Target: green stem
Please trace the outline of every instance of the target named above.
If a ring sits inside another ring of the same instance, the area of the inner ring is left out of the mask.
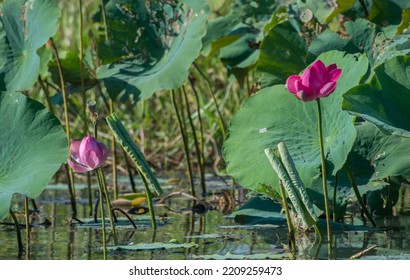
[[[15,225],[17,237],[18,246],[18,250],[19,256],[24,250],[22,242],[21,234],[20,230],[20,226],[17,218],[12,210],[10,208],[9,212],[10,216],[11,216],[13,221]]]
[[[376,226],[376,224],[366,206],[362,198],[358,189],[358,187],[353,174],[348,164],[345,164],[344,166],[350,181],[352,187],[359,203],[366,216],[372,224],[375,228]]]
[[[290,212],[288,207],[286,194],[284,189],[282,181],[280,181],[279,186],[282,199],[283,207],[285,211],[286,219],[288,230],[288,234],[289,242],[291,246],[292,254],[295,255],[296,251],[295,240],[294,227],[291,220]]]
[[[30,240],[30,222],[29,205],[29,200],[26,196],[24,200],[25,210],[25,220],[26,228],[25,226],[26,242],[27,248],[29,248]],[[28,255],[28,252],[27,253]]]
[[[103,170],[101,167],[97,169],[97,176],[99,184],[101,187],[105,198],[108,211],[111,229],[112,233],[114,237],[114,243],[117,244],[117,236],[116,232],[115,223],[110,200],[104,174]]]
[[[49,111],[54,115],[55,115],[54,109],[51,103],[50,98],[50,93],[47,87],[44,83],[40,76],[39,78],[38,76],[38,81],[40,85],[40,86],[43,90],[46,98],[46,104]]]
[[[330,221],[329,205],[328,200],[328,192],[327,188],[326,171],[326,165],[324,151],[323,139],[322,122],[322,115],[321,108],[320,99],[316,99],[317,103],[318,115],[318,129],[320,148],[321,166],[322,180],[322,184],[324,196],[325,211],[326,217],[327,234],[328,242],[328,249],[329,257],[331,257],[332,249],[332,245]]]
[[[226,137],[226,130],[224,118],[223,118],[217,101],[216,96],[212,88],[211,82],[210,82],[208,78],[203,72],[199,66],[194,62],[194,65],[197,70],[199,73],[204,79],[208,89],[211,94],[213,101],[214,102],[218,117],[219,117],[219,123],[222,134],[224,140]]]
[[[201,187],[202,187],[203,192],[203,196],[205,196],[206,195],[205,180],[204,174],[202,166],[201,151],[198,140],[195,127],[191,116],[191,111],[189,102],[186,91],[184,86],[182,86],[182,91],[184,96],[188,118],[191,128],[193,136],[194,144],[195,147],[197,160],[200,172]]]
[[[207,194],[206,193],[205,172],[205,163],[204,142],[204,138],[203,125],[201,113],[201,109],[199,96],[197,91],[192,80],[190,79],[189,79],[195,98],[197,105],[197,110],[198,118],[200,133],[200,164],[201,184],[203,194]]]
[[[65,130],[67,138],[68,144],[69,146],[71,142],[70,128],[69,124],[68,109],[68,97],[65,88],[65,83],[62,68],[61,62],[57,48],[54,43],[52,38],[49,39],[55,56],[60,80],[60,84],[61,90],[63,97],[63,104],[65,124]],[[68,181],[68,186],[71,200],[72,210],[72,214],[75,218],[77,215],[76,200],[75,195],[75,191],[73,171],[69,168],[67,164],[65,164],[67,173]]]
[[[115,137],[116,136],[112,135],[111,140],[112,160],[113,161],[112,166],[112,175],[113,185],[114,195],[114,199],[118,199],[118,183],[117,164],[117,155],[116,150],[117,150],[116,146],[116,142]],[[114,112],[114,102],[111,98],[109,101],[110,114],[111,116]]]
[[[188,175],[191,189],[191,193],[194,197],[195,195],[195,191],[193,179],[193,175],[192,171],[191,162],[188,144],[188,140],[186,134],[186,129],[184,128],[184,124],[180,114],[176,100],[176,94],[175,90],[171,90],[171,94],[173,105],[175,109],[180,130],[181,135],[183,142],[186,160],[187,162]]]
[[[104,3],[104,1],[103,0],[101,1],[102,13],[102,17],[103,21],[104,29],[105,40],[108,41],[109,36],[108,35],[108,28],[106,16],[106,9]]]
[[[157,226],[155,214],[153,207],[152,198],[152,194],[149,188],[149,185],[144,176],[143,177],[141,173],[140,176],[144,184],[144,185],[146,192],[147,201],[148,207],[150,214],[152,227],[154,231],[157,229]]]
[[[101,217],[102,233],[103,252],[104,261],[105,260],[107,260],[107,250],[106,245],[107,241],[106,236],[105,214],[104,207],[103,198],[104,200],[104,192],[102,184],[100,184],[100,178],[99,180],[99,204]]]
[[[338,178],[338,173],[336,173],[335,178],[334,188],[333,193],[333,222],[336,222],[337,217],[336,216],[336,211],[337,195]]]
[[[127,170],[129,177],[130,182],[132,191],[135,193],[137,192],[136,187],[136,185],[134,179],[133,170],[130,163],[127,155],[125,150],[123,149],[122,149],[124,157]]]

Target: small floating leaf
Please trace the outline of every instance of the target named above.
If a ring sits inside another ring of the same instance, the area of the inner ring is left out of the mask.
[[[111,246],[107,246],[108,251],[109,250],[120,250],[131,251],[152,250],[164,250],[173,249],[186,248],[190,248],[197,247],[196,243],[190,242],[192,243],[183,243],[179,244],[175,243],[142,243],[134,245],[129,245]]]

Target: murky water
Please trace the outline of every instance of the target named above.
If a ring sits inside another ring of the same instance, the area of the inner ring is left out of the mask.
[[[181,196],[176,196],[166,201],[166,206],[155,206],[156,214],[161,217],[158,229],[154,232],[149,225],[149,219],[136,217],[138,227],[136,231],[130,226],[118,226],[118,245],[125,245],[158,242],[173,244],[194,243],[193,247],[186,248],[130,251],[124,250],[108,250],[108,259],[176,259],[255,258],[259,259],[272,258],[290,258],[286,224],[264,224],[249,226],[241,225],[226,216],[229,212],[236,209],[245,196],[244,191],[239,188],[229,188],[228,191],[236,201],[235,205],[227,206],[223,199],[218,202],[222,190],[227,188],[223,184],[214,182],[213,188],[209,183],[212,194],[208,199],[215,202],[212,210],[200,214],[190,211],[193,202]],[[30,242],[26,243],[24,229],[22,229],[23,242],[26,248],[25,252],[19,257],[17,250],[16,232],[12,225],[0,225],[0,259],[85,260],[102,259],[102,232],[99,226],[83,225],[76,222],[70,223],[71,209],[66,190],[54,187],[45,191],[36,201],[40,212],[33,221],[34,226],[30,228]],[[364,259],[383,259],[387,258],[410,259],[410,219],[409,212],[410,192],[406,191],[396,208],[396,213],[401,211],[402,215],[397,214],[393,217],[376,219],[377,229],[362,228],[351,230],[337,230],[334,235],[336,247],[335,259],[346,259],[367,248],[378,245],[361,258]],[[327,244],[318,245],[313,234],[297,237],[297,259],[327,259]],[[90,219],[90,209],[88,203],[86,190],[77,190],[78,200],[78,219],[85,221]],[[22,198],[16,197],[12,209],[24,209]],[[364,223],[358,218],[354,218],[354,225],[360,225]],[[113,237],[109,236],[109,245],[113,245]],[[170,187],[165,189],[166,194],[174,190]],[[20,221],[24,222],[23,213],[19,213]],[[49,226],[41,225],[45,221],[50,221]],[[9,222],[8,218],[2,222]]]

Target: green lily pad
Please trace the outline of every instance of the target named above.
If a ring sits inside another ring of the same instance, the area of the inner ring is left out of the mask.
[[[240,184],[247,188],[273,195],[264,185],[271,186],[278,192],[278,177],[273,171],[264,153],[264,149],[274,147],[280,142],[285,142],[306,187],[311,187],[313,182],[320,174],[320,157],[317,125],[317,108],[315,102],[302,102],[289,93],[283,85],[278,85],[261,90],[248,100],[233,118],[229,131],[229,135],[224,144],[223,151],[224,157],[227,163],[227,171]],[[368,70],[368,62],[365,56],[346,54],[341,52],[333,51],[324,54],[319,57],[327,65],[335,62],[343,71],[335,91],[328,97],[321,100],[322,108],[325,153],[328,164],[329,173],[334,174],[342,168],[353,145],[356,135],[352,116],[341,110],[343,93],[357,85]]]
[[[97,78],[103,82],[112,100],[121,95],[121,99],[131,99],[135,102],[141,99],[145,99],[151,96],[157,91],[165,89],[174,89],[180,87],[187,79],[190,67],[192,63],[198,56],[202,47],[202,39],[206,32],[206,25],[208,15],[204,6],[200,5],[201,1],[196,0],[194,1],[184,1],[181,10],[180,20],[176,21],[173,28],[178,31],[175,36],[169,39],[168,46],[162,57],[155,62],[147,64],[145,61],[140,61],[136,59],[126,60],[111,64],[106,64],[99,67],[97,71]]]
[[[45,109],[43,105],[36,101],[26,97],[19,93],[3,93],[0,93],[0,150],[0,220],[8,215],[11,200],[14,193],[18,193],[33,199],[37,197],[47,186],[52,177],[60,167],[62,163],[65,163],[68,155],[68,146],[66,136],[59,120]]]
[[[107,246],[107,249],[110,250],[132,251],[153,250],[167,250],[185,248],[193,248],[198,246],[197,244],[192,242],[190,243],[183,243],[179,244],[175,243],[162,243],[156,242],[154,243],[141,243],[134,245],[127,245],[111,246]]]
[[[395,135],[410,137],[410,115],[409,111],[410,103],[410,57],[406,56],[401,56],[390,59],[375,69],[375,74],[369,84],[360,85],[353,88],[344,95],[343,109],[360,115],[365,119],[375,124],[381,129]]]
[[[1,67],[1,63],[4,58],[0,58],[0,90],[12,92],[26,90],[30,89],[36,81],[40,70],[40,57],[35,51],[46,43],[57,31],[60,12],[56,1],[42,0],[33,1],[21,0],[5,0],[1,8],[0,17],[0,41],[4,41],[0,46],[0,57],[6,54],[6,63]],[[8,40],[1,40],[2,36]]]
[[[212,260],[269,260],[273,260],[292,259],[292,254],[290,253],[276,253],[278,254],[272,253],[251,254],[249,255],[237,254],[233,254],[228,252],[226,255],[220,255],[216,254],[210,255],[192,255],[193,259]]]

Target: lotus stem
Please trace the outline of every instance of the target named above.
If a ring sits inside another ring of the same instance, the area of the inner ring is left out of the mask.
[[[196,151],[197,160],[200,173],[201,189],[202,187],[203,194],[201,195],[205,196],[206,194],[205,179],[202,161],[202,151],[199,144],[198,139],[196,132],[196,130],[191,116],[191,112],[189,103],[187,95],[187,93],[184,86],[183,85],[182,90],[184,96],[188,118],[191,128],[193,136],[194,143]]]
[[[367,217],[374,227],[376,227],[376,224],[366,206],[360,194],[356,181],[355,181],[353,173],[350,168],[348,164],[345,164],[344,166],[350,181],[351,185],[353,189],[359,204],[364,212],[366,217]]]
[[[24,199],[25,211],[25,225],[26,225],[25,229],[26,239],[26,246],[27,248],[26,255],[29,256],[30,238],[30,221],[29,204],[29,200],[26,196]],[[27,258],[28,260],[28,257]]]
[[[201,160],[200,165],[201,171],[200,169],[201,175],[201,182],[202,190],[204,194],[208,191],[206,191],[205,174],[205,165],[204,140],[203,124],[201,112],[201,107],[198,93],[192,80],[190,79],[189,79],[195,98],[197,105],[197,110],[198,118],[200,133],[200,150]]]
[[[102,188],[103,194],[105,198],[108,211],[111,228],[114,238],[114,243],[117,244],[117,239],[114,216],[112,210],[112,208],[109,196],[104,173],[102,168],[101,167],[97,169],[97,176],[100,187]]]
[[[103,252],[103,256],[104,260],[107,260],[107,254],[106,241],[107,243],[106,237],[106,233],[105,216],[104,205],[103,201],[104,191],[101,183],[99,178],[99,204],[101,217],[102,233]],[[100,177],[98,176],[97,176],[98,178]]]
[[[117,164],[117,156],[116,152],[117,148],[116,147],[116,142],[114,134],[113,136],[112,134],[111,141],[112,159],[112,176],[114,195],[114,199],[118,199],[118,183]],[[114,112],[114,100],[110,99],[109,102],[110,114],[111,116]]]
[[[336,222],[337,217],[336,216],[336,212],[337,198],[337,194],[338,178],[338,173],[336,173],[335,178],[333,194],[333,222]]]
[[[226,137],[226,131],[225,122],[223,117],[219,108],[218,102],[216,98],[215,92],[213,91],[211,83],[207,76],[206,76],[198,65],[194,62],[194,66],[202,77],[204,78],[206,84],[208,89],[211,94],[213,101],[214,102],[218,117],[219,117],[219,124],[224,140]]]
[[[65,130],[67,138],[68,144],[70,146],[71,140],[68,112],[68,97],[65,88],[65,83],[62,68],[61,62],[57,48],[54,43],[52,38],[50,38],[49,41],[52,48],[56,59],[60,82],[61,91],[63,96],[63,104],[65,124]],[[65,164],[68,180],[68,187],[70,195],[72,210],[72,214],[75,218],[77,215],[77,211],[75,193],[75,189],[73,172],[68,166],[68,164]]]
[[[329,259],[331,256],[332,251],[332,247],[331,240],[332,242],[331,236],[330,215],[329,211],[328,194],[326,176],[326,165],[324,151],[323,137],[322,122],[322,115],[321,108],[320,99],[316,99],[317,103],[318,115],[318,131],[320,148],[321,166],[322,180],[322,184],[324,196],[325,211],[326,219],[327,234],[328,242],[328,249]]]
[[[51,103],[50,98],[50,93],[47,87],[44,83],[41,77],[39,75],[38,80],[39,83],[41,88],[43,89],[46,101],[47,108],[54,116],[55,114],[54,109]]]
[[[157,226],[155,214],[153,207],[152,198],[152,194],[149,188],[149,185],[143,174],[140,174],[140,176],[144,184],[144,185],[146,192],[147,201],[148,207],[150,214],[151,221],[152,227],[154,231],[157,229]]]
[[[285,211],[286,219],[288,230],[288,236],[290,247],[291,245],[292,254],[295,254],[296,252],[295,239],[294,227],[291,220],[291,217],[289,209],[287,202],[287,199],[283,184],[281,180],[279,183],[280,192],[282,199],[283,207]]]
[[[193,179],[193,174],[191,164],[190,154],[189,152],[188,141],[186,133],[186,128],[182,119],[176,100],[176,94],[175,90],[172,90],[171,93],[172,100],[174,108],[176,113],[179,126],[181,135],[183,142],[186,160],[187,162],[187,168],[190,185],[192,195],[195,196],[195,189]]]
[[[21,255],[24,250],[22,242],[21,234],[20,230],[20,226],[17,218],[12,210],[10,208],[9,213],[14,223],[16,231],[18,246],[18,254]]]

